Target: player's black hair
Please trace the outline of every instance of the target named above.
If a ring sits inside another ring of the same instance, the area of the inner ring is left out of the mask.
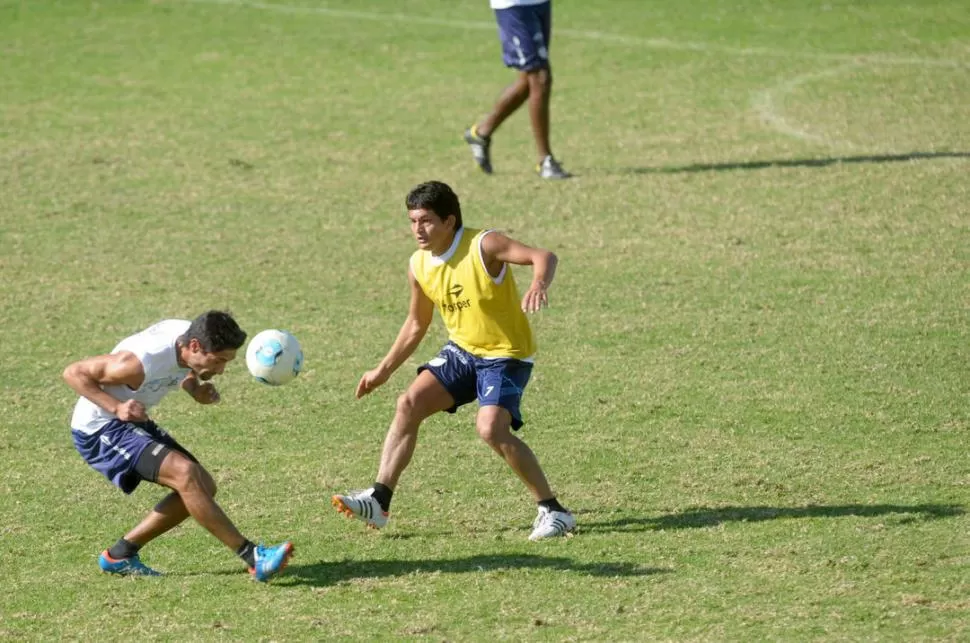
[[[406,198],[406,205],[408,210],[423,209],[432,211],[443,220],[450,216],[455,216],[455,230],[462,227],[462,214],[458,197],[447,184],[437,181],[430,181],[418,185],[409,192]]]
[[[229,312],[210,310],[200,315],[193,320],[189,328],[178,340],[185,346],[193,339],[197,339],[203,351],[210,353],[233,349],[239,349],[245,342],[247,335],[239,326]]]

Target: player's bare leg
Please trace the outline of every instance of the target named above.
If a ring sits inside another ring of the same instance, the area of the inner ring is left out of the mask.
[[[528,85],[529,109],[530,121],[535,141],[539,162],[551,155],[549,139],[550,121],[550,102],[552,87],[552,79],[551,68],[546,67],[525,73]]]
[[[507,409],[497,406],[483,406],[479,410],[476,420],[476,427],[480,437],[497,453],[502,457],[525,484],[537,502],[538,511],[529,540],[537,540],[566,535],[575,529],[576,521],[572,514],[558,502],[551,489],[535,455],[527,445],[511,433],[511,415]]]
[[[172,529],[182,523],[189,517],[189,513],[177,492],[172,492],[156,505],[154,509],[146,516],[144,520],[124,536],[125,540],[143,546],[152,540]]]
[[[431,415],[449,408],[454,405],[454,399],[430,371],[425,370],[419,374],[405,392],[398,398],[394,418],[385,438],[379,470],[376,480],[392,489],[396,487],[400,475],[409,464],[415,448],[420,424]]]
[[[372,528],[382,528],[387,522],[390,496],[397,485],[400,476],[410,462],[416,446],[420,424],[427,418],[454,405],[454,399],[430,371],[422,371],[403,394],[398,398],[395,415],[384,441],[379,469],[374,487],[363,491],[333,496],[332,504],[343,514],[363,520]]]
[[[529,86],[529,109],[530,121],[535,141],[538,158],[536,170],[541,178],[550,179],[568,179],[571,175],[563,169],[552,155],[549,139],[550,135],[550,103],[552,87],[552,76],[551,67],[526,72]]]
[[[515,112],[530,96],[530,85],[527,72],[519,72],[514,82],[505,88],[499,97],[490,113],[476,125],[477,134],[487,138],[491,136],[505,120]]]
[[[141,547],[185,521],[190,515],[181,498],[177,492],[172,492],[159,502],[143,521],[125,535],[124,539]],[[216,483],[208,472],[202,467],[202,480],[209,495],[214,498],[217,491]]]
[[[490,151],[491,136],[503,122],[525,102],[529,95],[529,86],[525,73],[520,73],[512,84],[505,88],[492,110],[486,117],[465,131],[464,139],[471,149],[474,160],[481,170],[487,174],[491,174],[493,170],[491,162]]]
[[[160,466],[157,482],[172,489],[178,494],[178,500],[167,498],[167,506],[161,508],[166,511],[157,511],[159,518],[149,515],[145,533],[149,534],[166,527],[180,517],[179,503],[190,516],[244,560],[256,580],[265,581],[279,573],[286,565],[293,551],[291,543],[287,541],[275,546],[256,545],[242,535],[214,500],[215,484],[202,466],[179,453],[174,451],[166,455]]]
[[[156,505],[153,511],[140,523],[113,546],[102,553],[98,563],[104,571],[129,575],[159,575],[159,573],[143,564],[138,557],[138,552],[144,545],[183,522],[190,515],[176,492],[172,492]]]
[[[247,541],[216,503],[206,484],[204,470],[201,466],[179,453],[173,451],[166,456],[160,467],[157,482],[176,491],[189,514],[201,525],[224,544],[235,551]]]
[[[504,459],[523,482],[537,502],[553,497],[552,491],[542,470],[537,458],[529,447],[511,432],[511,415],[507,409],[497,406],[484,406],[479,409],[476,419],[476,428],[480,437],[499,455]]]
[[[202,467],[174,450],[166,455],[159,468],[157,482],[174,490],[162,500],[147,517],[114,546],[100,555],[99,564],[103,571],[124,575],[159,575],[141,562],[137,554],[142,546],[183,522],[190,515],[243,559],[249,567],[252,575],[259,581],[265,581],[278,574],[286,565],[294,549],[288,541],[275,546],[256,545],[241,535],[214,500],[216,485],[210,474]],[[120,548],[124,553],[116,553]]]

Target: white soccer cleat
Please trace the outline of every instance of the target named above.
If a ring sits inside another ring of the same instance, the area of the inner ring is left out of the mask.
[[[558,180],[571,178],[572,175],[569,172],[565,171],[556,159],[549,155],[544,158],[536,167],[536,171],[540,178]]]
[[[380,503],[372,496],[373,488],[362,491],[351,492],[347,495],[332,495],[332,505],[340,512],[347,516],[356,518],[365,521],[368,527],[379,529],[386,525],[389,514],[381,508]]]
[[[533,530],[529,537],[529,541],[534,541],[554,537],[565,536],[576,528],[576,520],[570,512],[552,511],[544,507],[539,506],[538,514],[533,524]]]

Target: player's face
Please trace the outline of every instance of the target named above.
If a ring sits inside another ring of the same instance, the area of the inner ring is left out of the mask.
[[[207,352],[203,350],[197,340],[192,339],[189,346],[189,354],[186,360],[187,364],[201,381],[207,381],[215,375],[222,374],[227,366],[236,356],[236,349],[231,349],[215,352]]]
[[[415,209],[408,212],[412,232],[419,247],[423,250],[428,250],[435,254],[439,254],[447,250],[453,240],[454,230],[454,218],[450,216],[443,220],[434,212],[426,209]]]

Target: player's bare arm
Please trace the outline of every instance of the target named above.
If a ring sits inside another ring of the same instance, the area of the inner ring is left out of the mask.
[[[104,391],[103,386],[124,385],[136,391],[144,382],[144,368],[140,360],[131,352],[123,351],[118,353],[91,357],[71,364],[63,371],[63,378],[74,391],[124,421],[147,421],[147,413],[143,404],[135,400],[122,402]]]
[[[369,393],[387,381],[391,375],[416,349],[424,337],[431,323],[433,317],[434,305],[421,288],[409,268],[408,279],[411,294],[408,314],[394,342],[386,355],[378,366],[363,375],[356,389],[356,395],[358,399]]]
[[[518,265],[532,265],[534,278],[522,298],[522,310],[528,313],[533,313],[548,305],[548,296],[547,291],[554,278],[559,258],[550,251],[525,245],[499,232],[491,232],[483,237],[481,248],[484,262],[490,274],[494,276],[499,274],[503,263]]]
[[[201,404],[211,404],[218,403],[221,397],[216,388],[211,382],[200,382],[194,372],[190,372],[182,381],[180,385],[182,389],[192,397],[197,402]]]

